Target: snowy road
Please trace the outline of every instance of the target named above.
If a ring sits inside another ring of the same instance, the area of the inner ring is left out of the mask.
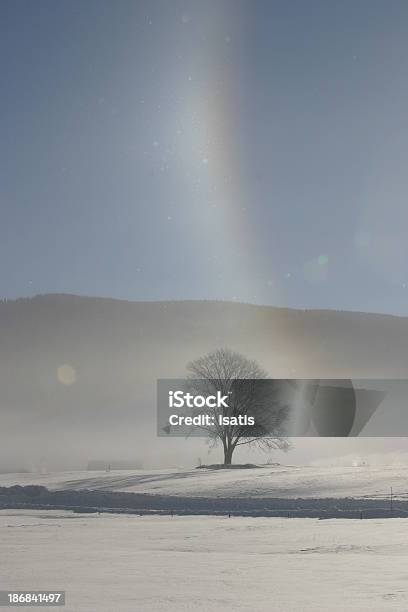
[[[408,610],[408,519],[393,519],[362,521],[338,520],[195,517],[150,517],[106,515],[82,515],[53,511],[0,511],[0,589],[65,589],[67,593],[65,612],[209,612],[216,611],[297,612],[340,611],[400,612]]]

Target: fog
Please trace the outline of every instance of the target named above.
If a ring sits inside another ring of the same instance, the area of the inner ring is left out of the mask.
[[[49,295],[0,303],[0,470],[39,469],[53,470],[86,468],[90,460],[141,462],[144,467],[194,466],[200,463],[215,463],[221,460],[221,449],[211,449],[203,439],[165,438],[156,436],[156,382],[158,378],[185,377],[187,362],[216,348],[228,347],[256,360],[274,377],[323,377],[393,378],[404,377],[408,354],[408,321],[402,317],[323,311],[300,311],[222,302],[171,302],[139,303],[64,295]],[[306,463],[318,461],[331,461],[376,454],[385,462],[395,460],[395,453],[405,462],[406,440],[397,438],[333,439],[297,438],[291,453],[269,455],[248,449],[237,451],[233,461]]]

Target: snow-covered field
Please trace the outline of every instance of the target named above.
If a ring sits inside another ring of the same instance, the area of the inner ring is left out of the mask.
[[[290,498],[303,497],[375,497],[388,495],[392,486],[395,497],[408,497],[408,470],[406,466],[373,467],[367,466],[346,467],[267,466],[252,469],[214,470],[201,469],[197,470],[181,470],[176,469],[105,472],[57,472],[45,475],[33,474],[14,474],[0,475],[0,486],[9,486],[15,484],[40,484],[52,489],[84,489],[118,491],[167,495],[219,497],[285,497]]]
[[[184,612],[240,611],[255,612],[298,612],[339,611],[400,612],[408,610],[408,519],[369,520],[371,521],[262,518],[125,516],[72,514],[67,512],[15,511],[0,511],[0,589],[59,589],[67,592],[66,612]]]

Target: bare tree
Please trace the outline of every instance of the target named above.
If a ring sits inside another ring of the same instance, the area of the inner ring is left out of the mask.
[[[202,427],[206,432],[211,442],[215,445],[220,441],[223,446],[225,466],[231,464],[234,450],[240,445],[252,445],[267,450],[275,449],[287,450],[290,446],[285,434],[284,426],[288,415],[288,406],[281,402],[279,381],[269,379],[267,372],[261,368],[257,362],[229,349],[218,349],[189,363],[187,367],[188,373],[188,387],[190,391],[206,395],[210,395],[220,391],[222,395],[228,395],[228,407],[207,407],[198,411],[212,416],[212,425]],[[253,416],[254,422],[253,426],[246,423],[229,424],[240,416]],[[238,417],[224,424],[220,417]]]

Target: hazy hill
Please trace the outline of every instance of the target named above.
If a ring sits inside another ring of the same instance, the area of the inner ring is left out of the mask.
[[[11,456],[28,458],[42,454],[45,462],[50,455],[62,459],[75,456],[80,465],[86,465],[90,459],[107,456],[130,459],[151,451],[151,442],[155,440],[156,378],[184,376],[186,362],[216,347],[227,346],[258,360],[271,374],[280,377],[406,377],[408,366],[408,319],[382,315],[327,311],[304,311],[222,302],[132,302],[67,295],[46,295],[0,303],[0,463]],[[64,375],[58,379],[58,367],[68,364],[75,381]]]

